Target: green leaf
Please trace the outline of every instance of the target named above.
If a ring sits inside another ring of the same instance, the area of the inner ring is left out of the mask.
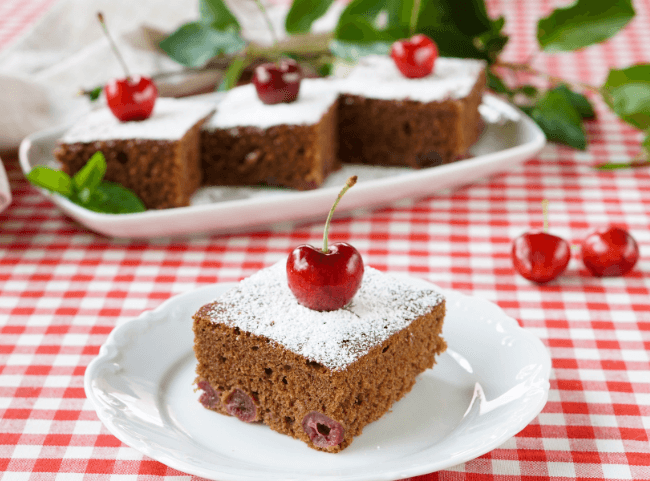
[[[333,0],[294,0],[285,20],[285,28],[288,33],[292,34],[309,33],[313,22],[325,14],[333,2]]]
[[[26,176],[27,180],[31,183],[37,186],[62,195],[69,198],[73,193],[72,180],[69,175],[61,171],[52,169],[44,166],[35,166]]]
[[[140,199],[131,191],[119,184],[108,182],[102,182],[93,192],[87,202],[80,204],[84,207],[95,212],[114,214],[119,214],[143,212],[146,208]]]
[[[537,38],[542,49],[548,51],[570,51],[582,48],[609,39],[619,31],[634,17],[635,13],[631,0],[578,0],[569,7],[557,9],[544,19],[539,20],[538,25]]]
[[[105,174],[107,166],[104,155],[101,151],[98,151],[88,160],[85,166],[76,173],[72,179],[73,187],[77,192],[81,192],[83,188],[86,189],[90,192],[94,191],[96,187],[100,184]]]
[[[593,167],[599,170],[617,170],[628,169],[633,168],[646,167],[650,166],[650,161],[646,160],[640,161],[634,161],[627,163],[610,163],[612,162],[598,164]]]
[[[650,64],[643,64],[620,70],[611,70],[607,79],[601,90],[603,91],[603,97],[613,110],[621,119],[642,130],[650,129]]]
[[[423,0],[417,24],[417,31],[426,34],[435,40],[442,56],[455,56],[484,59],[493,62],[508,41],[508,37],[501,33],[506,21],[503,17],[495,20],[490,20],[483,0]]]
[[[487,75],[488,88],[497,93],[508,95],[512,95],[513,93],[503,81],[499,76],[489,69]]]
[[[216,55],[223,54],[233,54],[242,50],[246,44],[239,34],[237,28],[231,25],[224,30],[216,29],[210,25],[199,22],[193,22],[182,26],[159,44],[160,48],[164,50],[170,57],[183,65],[190,67],[200,67]]]
[[[450,25],[418,27],[418,31],[430,37],[436,42],[440,56],[447,57],[474,58],[487,60],[487,54],[479,49],[475,44],[472,38],[468,37],[461,33],[456,26]]]
[[[406,36],[407,32],[404,28],[397,27],[380,30],[376,29],[369,20],[361,16],[356,16],[338,24],[335,31],[335,38],[339,41],[362,44],[369,44],[378,42],[391,43]]]
[[[553,90],[562,94],[566,97],[583,119],[591,119],[595,118],[595,112],[589,100],[583,95],[573,91],[566,85],[563,84],[553,89]]]
[[[103,90],[103,86],[99,86],[87,92],[87,93],[89,100],[92,102],[96,101],[100,96]]]
[[[349,62],[356,62],[361,57],[374,54],[379,55],[388,55],[392,44],[383,42],[367,43],[362,43],[346,42],[335,40],[330,43],[330,51],[337,57]]]
[[[586,149],[586,137],[581,116],[563,93],[553,90],[549,90],[540,100],[530,112],[530,115],[542,129],[549,140],[566,144],[572,147],[583,150]]]
[[[224,76],[218,88],[218,91],[224,91],[229,90],[235,86],[239,80],[243,71],[252,62],[245,56],[236,56],[232,61],[224,75]]]
[[[221,0],[199,0],[200,22],[210,26],[217,30],[227,30],[232,28],[238,33],[241,29],[240,25],[225,3]]]

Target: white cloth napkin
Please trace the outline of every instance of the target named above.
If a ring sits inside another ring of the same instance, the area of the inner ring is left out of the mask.
[[[133,74],[151,75],[158,72],[181,71],[182,67],[157,48],[157,41],[183,24],[198,19],[198,2],[193,0],[60,0],[15,43],[0,54],[0,152],[15,149],[26,135],[45,128],[54,127],[77,118],[93,106],[87,99],[78,95],[79,91],[105,84],[111,78],[124,76],[95,16],[101,10],[114,39]],[[228,0],[229,5],[239,20],[244,38],[261,43],[269,43],[272,37],[254,0]],[[217,79],[216,74],[211,73],[188,78],[184,76],[170,77],[157,83],[161,96],[173,96],[198,90],[202,86],[214,84]],[[284,36],[283,23],[288,7],[287,3],[269,4],[267,10],[280,37]],[[331,28],[340,10],[340,5],[314,25],[314,32]]]

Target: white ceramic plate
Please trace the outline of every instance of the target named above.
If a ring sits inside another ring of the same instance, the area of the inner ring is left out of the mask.
[[[448,312],[442,332],[450,348],[438,358],[437,366],[420,375],[413,389],[379,420],[367,426],[348,448],[336,455],[315,451],[302,442],[275,432],[264,425],[243,423],[235,418],[217,414],[202,407],[192,387],[196,362],[193,352],[192,314],[201,306],[217,297],[234,285],[224,283],[204,287],[172,298],[158,308],[115,328],[85,373],[85,390],[103,423],[120,440],[147,455],[178,470],[221,481],[335,480],[339,481],[394,480],[436,471],[470,460],[495,448],[522,429],[541,411],[547,400],[549,386],[550,358],[542,342],[489,301],[446,290]],[[418,284],[426,281],[407,277]]]
[[[200,189],[195,195],[189,207],[147,211],[142,213],[115,215],[96,213],[80,207],[61,196],[42,191],[68,215],[90,229],[109,236],[120,237],[145,238],[193,234],[207,232],[215,233],[238,232],[289,221],[317,219],[324,220],[334,199],[349,176],[358,175],[359,183],[345,195],[337,210],[339,214],[356,208],[383,205],[402,199],[425,197],[445,188],[463,185],[507,169],[535,155],[545,145],[545,136],[535,123],[506,102],[490,95],[485,95],[482,113],[487,120],[511,117],[517,120],[498,123],[489,123],[480,138],[471,150],[471,158],[445,165],[418,170],[366,166],[349,164],[330,176],[321,188],[304,192],[267,188],[222,188],[213,187]],[[19,153],[22,170],[27,173],[36,165],[58,166],[52,154],[57,141],[66,129],[62,127],[31,134],[21,144]],[[484,112],[495,114],[492,118]]]
[[[12,198],[11,190],[9,181],[1,159],[0,160],[0,212],[7,208],[11,204]]]

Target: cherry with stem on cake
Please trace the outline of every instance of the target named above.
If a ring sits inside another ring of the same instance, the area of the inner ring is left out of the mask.
[[[298,97],[302,76],[302,72],[299,65],[292,59],[281,59],[277,64],[273,63],[265,63],[255,68],[252,80],[257,92],[259,98],[263,103],[268,104],[289,103],[295,101]]]
[[[638,244],[628,231],[620,227],[610,226],[606,228],[599,228],[589,234],[582,242],[581,251],[583,263],[594,276],[622,276],[631,270],[638,260],[639,256]]]
[[[346,184],[339,194],[330,211],[325,225],[322,250],[309,245],[301,245],[295,248],[288,257],[286,267],[288,286],[300,304],[311,309],[321,311],[330,311],[342,308],[353,298],[361,285],[364,271],[363,259],[357,249],[346,243],[335,243],[328,246],[328,234],[330,222],[336,207],[345,192],[357,182],[357,175],[349,178]]]
[[[124,122],[145,120],[151,116],[158,94],[155,84],[151,78],[143,76],[131,76],[127,66],[108,30],[102,13],[96,14],[113,50],[125,73],[126,78],[113,79],[106,84],[105,91],[108,106],[117,119]]]
[[[390,54],[396,66],[405,77],[410,78],[421,78],[427,76],[433,71],[434,63],[438,56],[438,48],[434,41],[425,35],[421,34],[417,34],[408,39],[397,40],[393,43]]]
[[[524,233],[513,241],[511,253],[514,268],[525,278],[536,283],[545,283],[559,276],[566,268],[570,260],[571,252],[569,242],[557,236],[548,233],[547,211],[548,200],[542,201],[544,221],[543,231]]]

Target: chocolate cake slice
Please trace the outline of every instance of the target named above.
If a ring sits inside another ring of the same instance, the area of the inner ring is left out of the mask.
[[[312,189],[321,185],[329,173],[339,168],[340,164],[336,158],[338,125],[337,121],[338,95],[331,81],[323,79],[302,79],[298,98],[295,102],[269,105],[262,103],[258,97],[253,84],[233,88],[218,105],[217,113],[207,122],[202,133],[202,162],[206,185],[262,185],[279,186],[302,190]]]
[[[344,162],[391,166],[406,166],[414,168],[424,168],[454,161],[466,156],[469,148],[477,139],[482,127],[481,117],[478,110],[486,84],[485,62],[478,60],[450,58],[437,58],[431,75],[421,78],[406,78],[399,71],[389,56],[372,55],[363,58],[346,79],[338,83],[341,94],[339,116],[339,144],[338,157]]]
[[[223,414],[233,415],[246,422],[263,422],[275,431],[292,436],[319,450],[334,453],[346,448],[367,424],[377,420],[413,387],[417,375],[435,364],[435,357],[447,348],[441,334],[445,310],[444,297],[436,291],[406,279],[396,278],[366,266],[361,288],[347,306],[336,311],[322,312],[311,310],[298,304],[287,285],[285,263],[280,262],[249,277],[215,301],[200,308],[194,316],[193,330],[195,335],[194,351],[198,361],[196,384],[202,392],[199,400],[207,408]]]
[[[108,164],[104,180],[121,184],[138,195],[148,209],[189,206],[190,197],[201,184],[202,176],[200,161],[200,130],[203,123],[214,110],[214,103],[164,98],[160,98],[156,102],[153,114],[147,120],[121,122],[106,107],[93,111],[73,125],[62,137],[54,154],[66,173],[73,175],[81,169],[96,151],[102,151]]]

